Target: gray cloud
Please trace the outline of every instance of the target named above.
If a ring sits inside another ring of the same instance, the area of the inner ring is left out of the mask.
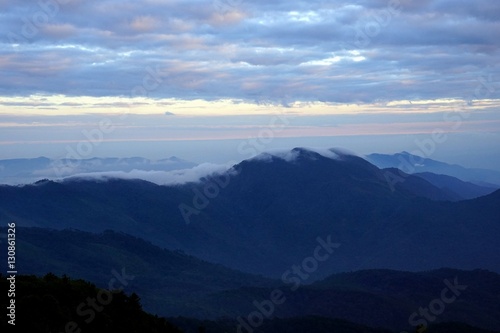
[[[130,1],[66,1],[46,0],[43,7],[36,1],[3,1],[0,5],[5,8],[0,15],[0,29],[3,33],[0,51],[0,95],[26,95],[38,93],[101,96],[132,96],[134,87],[143,82],[150,68],[155,70],[160,84],[147,92],[149,97],[201,98],[205,99],[236,98],[255,100],[281,100],[285,98],[339,102],[370,102],[380,100],[466,97],[471,95],[480,77],[500,74],[499,56],[500,36],[500,3],[484,0],[475,1],[441,0],[412,1],[400,0],[396,11],[390,8],[388,0],[330,1],[184,1],[158,1],[152,0]],[[499,88],[488,98],[500,98]]]

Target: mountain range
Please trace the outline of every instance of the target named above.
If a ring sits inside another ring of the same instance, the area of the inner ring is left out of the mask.
[[[498,189],[500,186],[500,171],[476,168],[466,168],[462,166],[454,164],[450,164],[432,159],[428,157],[423,157],[406,152],[402,152],[391,155],[385,154],[370,154],[365,157],[367,160],[380,168],[397,168],[408,174],[421,173],[434,173],[434,174],[451,176],[467,182],[471,182],[479,185]]]
[[[267,154],[241,162],[225,173],[208,176],[197,182],[174,186],[161,186],[141,180],[69,180],[61,182],[45,181],[23,186],[0,186],[0,219],[17,221],[19,225],[59,229],[74,228],[92,232],[101,232],[108,229],[129,233],[171,250],[180,250],[205,260],[247,272],[278,278],[292,265],[300,263],[312,253],[318,244],[318,238],[339,246],[310,279],[318,279],[332,273],[362,269],[379,268],[414,271],[433,269],[446,266],[462,269],[482,268],[500,272],[500,265],[496,257],[500,250],[497,240],[500,229],[500,190],[479,198],[454,202],[442,200],[448,193],[419,177],[415,183],[409,178],[394,185],[387,180],[387,170],[382,170],[359,157],[332,150],[321,153],[299,147],[280,156]]]

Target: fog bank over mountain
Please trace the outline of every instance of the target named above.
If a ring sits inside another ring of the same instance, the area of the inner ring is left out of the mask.
[[[88,174],[94,174],[94,178],[109,176],[120,178],[142,178],[159,179],[164,172],[165,178],[169,178],[169,172],[175,170],[190,169],[196,166],[197,164],[174,157],[156,160],[152,160],[140,157],[122,158],[101,158],[79,159],[51,159],[44,157],[29,159],[14,159],[0,160],[0,183],[14,185],[32,183],[41,179],[57,180],[78,175],[86,176]]]

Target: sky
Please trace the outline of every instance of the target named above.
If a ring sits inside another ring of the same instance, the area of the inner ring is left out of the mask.
[[[165,0],[28,0],[22,1],[0,0],[0,159],[45,156],[52,158],[129,157],[164,158],[174,155],[190,161],[221,163],[248,158],[268,149],[291,148],[298,146],[341,147],[363,154],[372,152],[393,153],[405,150],[428,157],[468,166],[500,169],[500,2],[491,0],[360,0],[356,1],[240,0],[175,1]]]

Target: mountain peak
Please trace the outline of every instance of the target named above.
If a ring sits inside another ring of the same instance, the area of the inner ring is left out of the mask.
[[[279,159],[288,162],[295,162],[301,160],[317,160],[323,158],[338,160],[345,156],[354,156],[356,155],[348,151],[337,148],[314,148],[296,147],[291,150],[283,149],[270,150],[260,154],[250,159],[254,161],[261,161],[270,162],[275,159]]]

